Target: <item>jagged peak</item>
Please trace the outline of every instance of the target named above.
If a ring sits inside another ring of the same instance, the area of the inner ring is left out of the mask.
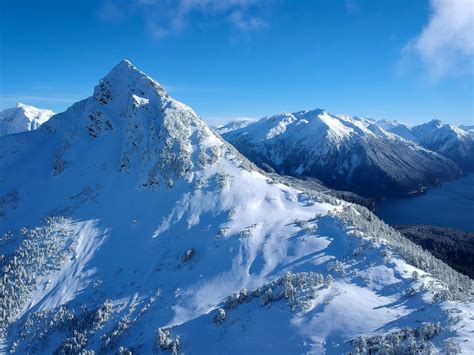
[[[34,130],[44,123],[49,120],[49,118],[55,114],[54,112],[48,109],[42,109],[21,103],[17,103],[15,107],[6,109],[0,112],[0,136]]]
[[[40,108],[30,105],[19,102],[15,105],[15,107],[4,109],[6,110],[0,111],[6,114],[9,113],[13,114],[15,112],[28,118],[48,117],[48,118],[55,114],[52,110]]]
[[[24,109],[27,108],[32,107],[34,106],[27,105],[20,102],[19,101],[16,105],[16,108]]]
[[[272,121],[272,122],[282,120],[288,120],[293,121],[303,119],[309,120],[323,114],[327,113],[327,111],[323,109],[317,108],[318,109],[310,110],[303,110],[297,111],[292,113],[283,111],[278,113],[278,114],[273,115],[264,117],[264,119]]]
[[[150,80],[154,81],[154,80],[142,71],[135,66],[132,62],[126,59],[123,59],[110,71],[104,79],[112,79],[117,76],[132,76],[145,77]]]
[[[20,110],[24,112],[32,111],[37,112],[52,112],[52,111],[48,109],[44,109],[40,108],[30,105],[19,102],[15,105],[15,109]]]
[[[121,60],[117,66],[121,65],[125,65],[129,67],[133,67],[133,68],[137,69],[135,65],[129,60],[125,58]]]
[[[191,180],[194,172],[214,163],[222,154],[226,148],[221,139],[217,137],[190,107],[170,97],[159,83],[133,65],[129,60],[122,60],[103,78],[95,88],[93,96],[85,100],[79,105],[69,110],[69,115],[78,116],[84,118],[80,122],[89,136],[108,146],[110,140],[116,139],[121,149],[121,153],[117,168],[120,173],[136,175],[139,186],[146,187],[164,186],[167,182],[179,179]],[[100,138],[106,135],[111,137],[105,141]]]
[[[139,69],[128,60],[124,59],[117,64],[99,83],[95,88],[93,98],[101,104],[107,104],[110,102],[124,99],[128,101],[134,95],[147,99],[161,99],[159,100],[169,99],[169,96],[165,89],[156,81]]]
[[[444,125],[443,122],[438,119],[434,119],[430,121],[427,124],[427,125],[439,128],[443,126]]]

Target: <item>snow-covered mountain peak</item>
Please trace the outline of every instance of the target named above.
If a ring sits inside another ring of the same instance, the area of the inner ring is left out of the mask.
[[[16,108],[22,109],[26,111],[27,110],[31,108],[33,108],[35,107],[31,106],[24,104],[20,102],[19,101],[16,105]]]
[[[72,145],[87,142],[95,146],[97,151],[109,151],[112,157],[121,154],[117,160],[104,156],[97,166],[104,164],[113,165],[122,173],[136,177],[140,186],[151,187],[166,185],[180,178],[191,179],[194,173],[219,156],[226,145],[196,114],[191,108],[171,98],[160,84],[141,71],[128,61],[121,61],[97,85],[92,96],[75,104],[64,113],[59,115],[45,126],[43,132],[57,132],[62,141],[59,155],[63,161],[56,166],[54,174],[58,174],[67,168],[68,155]],[[97,154],[92,160],[101,159],[101,155]]]
[[[421,141],[428,140],[444,140],[442,141],[465,139],[468,135],[468,133],[461,129],[453,125],[444,123],[439,120],[432,120],[430,122],[413,127],[413,131],[420,137],[417,138]]]
[[[142,120],[144,125],[153,123],[152,131],[160,129],[177,131],[188,132],[197,128],[210,132],[210,130],[190,107],[172,98],[161,84],[140,70],[127,60],[122,60],[101,80],[95,88],[92,96],[86,100],[85,107],[88,120],[99,121],[109,120],[106,124],[105,130],[112,130],[117,125],[123,125],[135,120]],[[133,126],[127,128],[133,131]],[[92,117],[96,114],[101,117]]]
[[[247,126],[248,125],[256,122],[256,119],[244,118],[243,119],[239,119],[228,122],[227,123],[214,126],[214,129],[221,135]]]
[[[373,122],[385,130],[388,131],[392,129],[401,125],[402,125],[399,121],[395,120],[394,120],[380,119],[382,120],[377,120]]]
[[[372,119],[333,115],[321,109],[309,111],[300,111],[293,113],[285,113],[264,118],[252,124],[230,131],[222,132],[224,138],[237,147],[241,153],[263,168],[270,168],[282,174],[314,176],[332,187],[340,189],[351,189],[362,194],[408,193],[418,189],[423,184],[430,185],[438,178],[450,178],[459,175],[459,168],[452,162],[422,148],[414,143],[401,138],[379,125]],[[374,186],[384,186],[376,192]],[[371,174],[366,172],[372,168]],[[385,183],[379,184],[382,179]]]
[[[349,137],[353,133],[353,129],[344,125],[339,118],[330,114],[326,111],[322,109],[315,109],[313,110],[304,110],[291,113],[281,113],[270,117],[265,120],[268,124],[266,129],[267,129],[266,139],[270,139],[284,133],[289,127],[293,127],[291,135],[296,135],[298,140],[305,137],[307,131],[318,132],[322,135],[327,135],[330,139],[339,141],[345,137]]]
[[[128,60],[122,60],[119,64],[114,67],[99,83],[95,88],[93,96],[94,100],[103,105],[122,106],[131,104],[137,106],[153,103],[159,104],[163,101],[168,100],[169,96],[164,88],[156,81],[141,71]]]
[[[474,168],[474,142],[469,133],[462,129],[451,124],[446,124],[437,119],[411,127],[395,121],[378,120],[376,123],[385,130],[415,143],[444,156],[452,160],[460,166],[464,171],[472,171]]]
[[[9,173],[1,175],[0,196],[0,353],[63,354],[93,353],[232,353],[364,353],[363,344],[372,344],[370,350],[387,349],[387,339],[402,339],[387,351],[399,354],[408,342],[415,353],[427,348],[426,340],[431,340],[436,351],[454,347],[472,354],[472,282],[410,242],[365,209],[315,191],[295,189],[262,174],[206,126],[190,108],[163,94],[152,80],[125,61],[101,81],[95,95],[77,103],[33,133],[0,138],[0,171]],[[292,163],[303,163],[301,144],[287,145],[280,138],[301,136],[312,122],[295,121],[281,136],[265,141],[279,144],[274,156],[292,149]],[[317,146],[351,163],[353,146],[339,148],[329,144]],[[259,135],[271,126],[266,120],[254,124]],[[304,148],[314,148],[320,142],[308,135]],[[329,154],[312,155],[316,162],[326,162]],[[364,165],[366,175],[372,175],[371,165]]]
[[[438,119],[434,119],[430,121],[426,125],[434,128],[439,128],[443,126],[444,125],[443,122]]]
[[[54,115],[53,111],[45,109],[41,109],[21,103],[17,103],[16,107],[7,109],[0,112],[0,136],[34,130],[47,121],[50,117]]]

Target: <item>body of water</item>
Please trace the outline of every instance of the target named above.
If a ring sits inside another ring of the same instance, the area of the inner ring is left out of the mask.
[[[377,215],[388,224],[425,224],[452,228],[472,232],[474,232],[474,173],[454,181],[444,183],[438,188],[430,189],[424,194],[418,196],[403,198],[389,199],[381,203],[377,210]]]

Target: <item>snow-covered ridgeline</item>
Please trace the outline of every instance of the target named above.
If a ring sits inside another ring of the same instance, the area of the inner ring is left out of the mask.
[[[409,140],[413,141],[427,149],[434,151],[454,161],[466,172],[470,172],[474,170],[474,139],[470,133],[461,127],[457,127],[453,125],[444,123],[438,120],[433,120],[429,122],[411,127],[400,123],[396,121],[378,121],[377,123],[389,131]]]
[[[160,85],[125,60],[101,81],[90,98],[77,103],[30,134],[5,136],[0,141],[0,170],[9,172],[0,185],[0,232],[3,257],[0,262],[9,269],[1,289],[7,297],[0,302],[0,314],[6,325],[0,351],[77,353],[82,351],[150,353],[156,351],[207,353],[296,353],[317,352],[338,353],[382,342],[375,339],[376,334],[392,341],[398,329],[409,327],[410,348],[472,351],[472,281],[456,272],[378,220],[370,211],[320,193],[295,189],[268,178],[207,127],[190,108],[172,99]],[[349,130],[341,126],[332,138],[343,139]],[[406,340],[389,345],[396,349],[409,344]],[[22,227],[27,239],[18,237]]]
[[[432,151],[426,149],[413,142],[391,133],[371,120],[354,117],[332,115],[321,109],[280,114],[263,118],[252,124],[247,124],[243,127],[231,130],[235,125],[229,125],[217,130],[227,140],[234,145],[248,158],[267,170],[274,170],[281,174],[314,177],[324,182],[327,186],[338,189],[349,190],[367,196],[374,196],[413,193],[440,180],[454,178],[460,176],[460,169],[451,161]]]
[[[53,111],[45,109],[41,109],[20,103],[19,102],[15,108],[6,109],[0,112],[0,136],[34,130],[38,128],[42,124],[47,121],[50,117],[54,115]]]

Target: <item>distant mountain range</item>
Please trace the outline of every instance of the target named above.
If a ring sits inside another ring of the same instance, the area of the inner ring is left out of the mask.
[[[92,95],[53,117],[34,131],[2,136],[0,140],[0,352],[26,354],[179,354],[201,354],[400,353],[404,354],[474,352],[473,282],[386,225],[365,208],[303,187],[289,187],[261,171],[205,124],[191,108],[173,99],[160,84],[126,61],[120,63],[96,85]],[[434,171],[446,179],[458,173],[456,165],[447,159],[367,123],[318,111],[279,116],[255,124],[264,140],[319,131],[319,136],[302,138],[297,143],[330,152],[313,156],[343,158],[354,177],[357,159],[380,167],[364,166],[368,174],[397,176],[397,170],[416,162],[415,171],[422,177]],[[401,145],[410,159],[397,158],[392,150]],[[295,169],[305,172],[304,161],[294,153]],[[268,156],[286,158],[283,148]],[[441,169],[444,164],[453,169],[452,175]],[[282,139],[290,152],[294,144]],[[395,181],[411,181],[412,177],[403,177]],[[346,169],[345,165],[335,164],[334,169]]]
[[[430,122],[410,127],[395,121],[377,121],[379,125],[388,131],[396,134],[406,139],[413,141],[422,146],[428,149],[436,152],[454,161],[466,172],[474,171],[474,140],[468,126],[467,131],[459,127],[449,124],[445,124],[438,120],[432,120]]]
[[[318,179],[331,188],[353,191],[362,195],[371,197],[410,194],[421,190],[426,187],[435,185],[441,181],[455,178],[461,175],[462,171],[471,171],[471,165],[474,155],[472,137],[459,128],[436,121],[411,128],[397,122],[379,121],[355,117],[333,115],[321,109],[286,113],[265,117],[255,122],[246,122],[240,128],[238,123],[233,122],[216,128],[219,133],[249,159],[266,170],[294,176],[310,176]]]
[[[458,177],[462,172],[466,173],[474,171],[474,126],[464,126],[458,127],[435,120],[411,127],[397,121],[377,120],[355,117],[333,115],[321,109],[278,114],[257,120],[246,119],[233,121],[215,128],[217,132],[232,144],[243,154],[266,171],[298,177],[310,177],[318,179],[330,188],[351,191],[366,197],[376,197],[417,193],[427,187],[435,185],[442,181]],[[0,136],[36,129],[55,114],[51,111],[19,103],[15,108],[7,109],[0,112]]]
[[[50,117],[54,115],[53,111],[45,109],[41,109],[20,103],[18,103],[16,107],[0,111],[0,136],[34,130],[47,121]]]
[[[474,125],[460,125],[459,128],[460,128],[471,135],[473,138],[474,136]]]

